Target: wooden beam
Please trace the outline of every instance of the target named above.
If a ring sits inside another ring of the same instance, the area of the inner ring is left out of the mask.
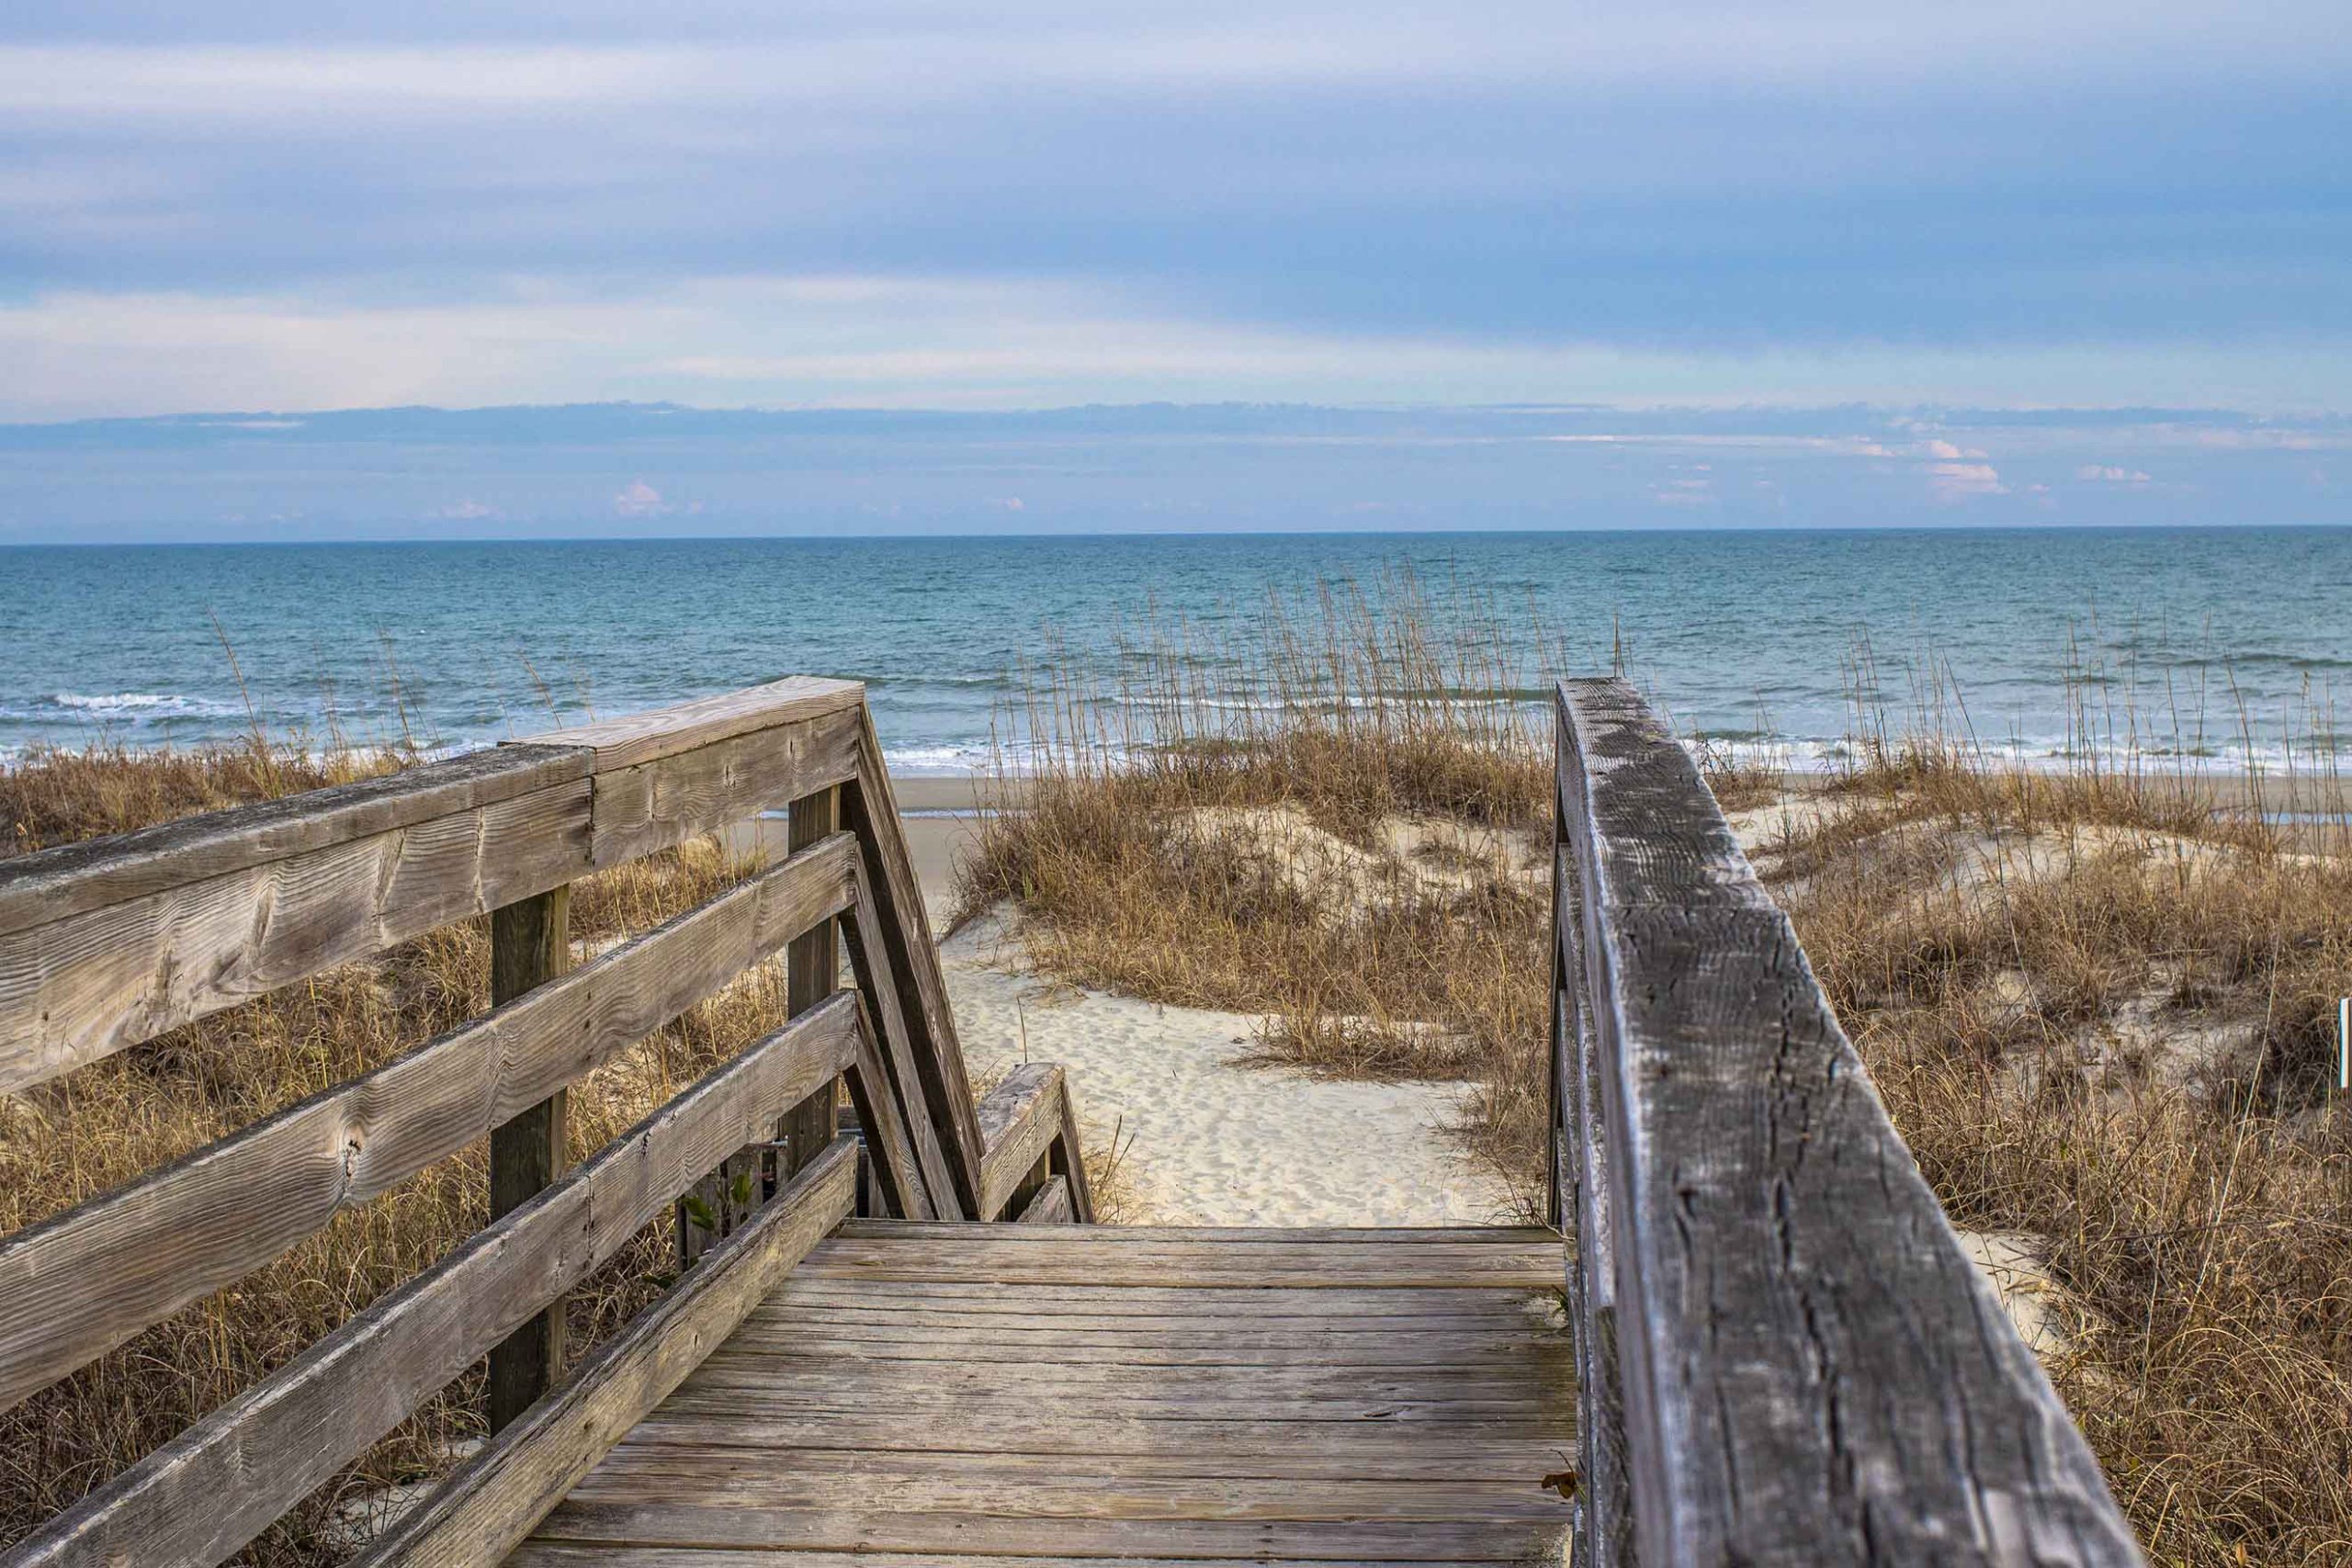
[[[974,1218],[987,1220],[1001,1218],[1019,1186],[1062,1130],[1063,1070],[1057,1064],[1041,1063],[1019,1066],[979,1104],[977,1119],[984,1153],[980,1205]]]
[[[857,777],[842,793],[843,825],[859,836],[868,896],[874,902],[922,1086],[921,1103],[929,1115],[949,1165],[956,1201],[966,1213],[978,1213],[979,1195],[980,1141],[970,1084],[918,880],[914,874],[878,742],[866,710],[860,708]]]
[[[288,1508],[401,1421],[514,1328],[614,1254],[666,1209],[695,1176],[759,1135],[779,1111],[844,1069],[854,1055],[856,1008],[845,997],[794,1021],[707,1077],[514,1213],[477,1234],[444,1260],[373,1303],[279,1371],[199,1422],[24,1540],[10,1558],[12,1568],[216,1563],[248,1543]]]
[[[796,1016],[821,1003],[837,989],[841,958],[833,922],[825,920],[794,940],[786,948],[787,1016]],[[831,1145],[836,1134],[836,1089],[831,1084],[788,1113],[778,1123],[777,1180],[786,1180]],[[820,840],[839,829],[838,788],[830,787],[792,800],[788,808],[787,844],[793,852]]]
[[[1607,1219],[1634,1533],[1644,1565],[1749,1562],[2135,1564],[2141,1557],[2092,1455],[1989,1284],[1972,1264],[1870,1085],[1786,919],[1758,883],[1689,756],[1625,682],[1566,682],[1557,699],[1569,738],[1566,787],[1609,1191]]]
[[[0,1092],[20,1090],[177,1026],[446,925],[569,882],[588,870],[590,784],[583,777],[312,848],[194,882],[179,883],[16,931],[0,940]],[[89,874],[117,886],[135,879],[110,861]],[[369,820],[365,811],[340,811],[345,825]],[[544,761],[531,756],[522,767],[536,777]]]
[[[517,746],[486,750],[346,784],[175,820],[137,831],[62,846],[0,863],[0,935],[321,850],[486,807],[587,777],[594,753],[578,748]]]
[[[491,923],[491,994],[493,1007],[511,1001],[571,971],[568,885],[493,911]],[[493,1221],[514,1211],[560,1178],[568,1163],[568,1089],[561,1088],[492,1131],[489,1148],[489,1212]],[[560,1378],[565,1356],[565,1300],[561,1297],[492,1350],[488,1369],[487,1417],[492,1433],[503,1428]]]
[[[935,1218],[937,1212],[910,1139],[884,1055],[876,1042],[870,1010],[862,1007],[857,1061],[846,1082],[865,1135],[868,1157],[891,1217],[922,1222]]]
[[[761,811],[843,782],[856,771],[863,709],[831,710],[784,725],[734,735],[692,750],[666,750],[650,759],[595,774],[592,861],[598,868],[619,863],[704,832],[718,830],[747,819]]]
[[[676,1388],[824,1235],[850,1214],[855,1165],[852,1145],[842,1140],[808,1165],[745,1226],[713,1248],[673,1288],[590,1357],[559,1394],[495,1437],[393,1529],[348,1563],[349,1568],[485,1568],[499,1563],[632,1427]]]
[[[764,684],[528,738],[518,745],[584,748],[593,754],[594,772],[606,773],[704,747],[752,732],[788,726],[861,706],[865,692],[862,682],[797,675]]]
[[[5,1407],[195,1300],[232,1282],[322,1226],[339,1209],[366,1201],[478,1139],[669,1021],[808,926],[847,908],[854,880],[855,846],[841,834],[388,1065],[344,1083],[0,1243],[0,1407]]]
[[[1052,1170],[1065,1181],[1069,1190],[1072,1224],[1092,1224],[1095,1218],[1093,1201],[1084,1162],[1084,1153],[1073,1089],[1066,1074],[1061,1089],[1061,1113],[1059,1133],[1051,1148]]]
[[[842,922],[856,982],[867,1003],[889,1089],[895,1100],[935,1218],[958,1219],[968,1216],[938,1128],[924,1098],[923,1077],[914,1064],[914,1041],[890,954],[893,948],[871,887],[873,860],[862,840],[854,908]]]
[[[1066,1178],[1055,1177],[1040,1187],[1016,1217],[1016,1223],[1026,1225],[1047,1224],[1065,1224],[1075,1223],[1069,1185]]]

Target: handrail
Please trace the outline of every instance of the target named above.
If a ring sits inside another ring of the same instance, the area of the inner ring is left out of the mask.
[[[1072,1102],[1059,1069],[1026,1068],[977,1109],[862,686],[799,678],[561,732],[388,776],[0,863],[0,1092],[20,1091],[191,1021],[467,918],[492,913],[497,1006],[406,1055],[0,1242],[0,1409],[284,1252],[346,1209],[489,1135],[494,1218],[458,1249],[33,1534],[7,1562],[217,1562],[490,1350],[494,1440],[374,1562],[414,1549],[422,1561],[495,1561],[481,1543],[522,1529],[697,1361],[820,1235],[858,1211],[911,1219],[1091,1219]],[[790,953],[792,1022],[718,1067],[573,1172],[561,1170],[563,1088],[713,994],[748,966]],[[674,1287],[557,1388],[560,1341],[530,1331],[560,1317],[563,1292],[680,1193],[774,1151],[776,1127],[791,1129],[768,1204],[732,1213]],[[790,802],[795,818],[790,857],[574,969],[567,960],[566,890],[571,881]],[[841,1089],[857,1111],[858,1158],[831,1139]],[[833,928],[846,939],[856,990],[838,991]],[[498,1529],[467,1544],[447,1521],[492,1516]]]
[[[1787,920],[1757,879],[1689,756],[1624,681],[1582,679],[1558,687],[1553,1098],[1554,1208],[1577,1236],[1567,1282],[1578,1372],[1582,1453],[1577,1563],[2139,1563],[2141,1555],[2091,1453],[1988,1282],[1976,1270],[1873,1092]]]

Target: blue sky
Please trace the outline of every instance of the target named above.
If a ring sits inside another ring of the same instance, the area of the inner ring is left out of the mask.
[[[667,400],[707,407],[999,410],[1147,401],[1620,408],[1821,412],[1805,434],[1838,437],[1845,406],[1871,404],[1921,464],[1999,462],[2008,453],[1927,426],[1917,410],[2189,409],[2293,425],[2293,455],[2265,467],[2251,511],[2303,520],[2340,474],[2326,416],[2352,407],[2352,36],[2340,0],[2273,0],[2258,8],[2116,0],[1921,6],[1879,0],[1616,5],[999,1],[352,6],[15,0],[0,17],[0,421],[26,423],[188,412]],[[2220,487],[2253,440],[2198,416],[2133,438]],[[76,514],[58,495],[0,501],[0,536],[29,536]],[[2059,467],[2162,475],[2117,443],[2088,434]],[[2022,518],[2049,505],[2003,477],[1957,503]],[[229,502],[203,500],[174,525],[226,526]],[[249,516],[295,504],[266,485],[236,502]],[[13,456],[11,488],[70,473]]]

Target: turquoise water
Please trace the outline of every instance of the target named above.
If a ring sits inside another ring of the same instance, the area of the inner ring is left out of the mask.
[[[1094,662],[1152,616],[1185,621],[1194,653],[1212,662],[1241,649],[1270,590],[1304,592],[1334,577],[1370,582],[1408,568],[1442,601],[1456,581],[1490,595],[1514,621],[1544,625],[1556,645],[1530,650],[1529,687],[1547,673],[1607,670],[1613,654],[1690,729],[1741,739],[1768,737],[1799,761],[1834,749],[1852,728],[1857,649],[1870,647],[1863,682],[1901,710],[1929,671],[1947,672],[1979,739],[2042,757],[2068,739],[2066,671],[2088,671],[2098,705],[2155,729],[2154,742],[2242,756],[2241,712],[2266,754],[2307,732],[2352,664],[2352,529],[1950,530],[365,544],[0,549],[0,755],[39,741],[197,742],[243,731],[248,696],[265,726],[375,739],[407,734],[433,746],[464,746],[804,671],[863,677],[894,763],[908,771],[955,772],[984,753],[991,717],[1051,643]]]

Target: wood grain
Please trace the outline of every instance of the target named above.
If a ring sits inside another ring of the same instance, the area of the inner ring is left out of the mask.
[[[932,1119],[940,1146],[949,1162],[957,1216],[979,1215],[981,1140],[964,1054],[956,1032],[923,899],[914,874],[880,748],[866,710],[859,710],[857,777],[842,794],[842,824],[860,837],[868,894],[873,900],[922,1086],[921,1106]]]
[[[569,885],[493,911],[491,923],[491,993],[493,1008],[514,1000],[571,970]],[[491,1131],[489,1152],[489,1213],[493,1221],[514,1211],[558,1179],[567,1166],[569,1142],[568,1089],[561,1088]],[[488,1363],[487,1418],[492,1433],[507,1426],[560,1378],[565,1358],[566,1303],[560,1298],[492,1350]]]
[[[676,1193],[851,1061],[856,1023],[854,1001],[845,997],[804,1015],[727,1063],[520,1209],[474,1235],[441,1263],[384,1296],[278,1372],[209,1416],[26,1540],[10,1560],[15,1564],[215,1563],[238,1550],[494,1344],[665,1213]]]
[[[861,682],[808,676],[795,676],[761,685],[527,738],[516,745],[584,748],[593,754],[594,772],[612,772],[754,732],[820,717],[859,706],[865,699]]]
[[[1061,1131],[1064,1074],[1058,1064],[1033,1063],[1015,1066],[977,1108],[977,1122],[983,1152],[980,1219],[999,1220],[1016,1190]]]
[[[201,1017],[448,924],[572,880],[588,868],[590,784],[580,779],[281,857],[203,881],[176,885],[13,932],[0,942],[0,1092],[18,1090]]]
[[[858,767],[863,709],[838,709],[712,741],[695,750],[665,750],[647,761],[595,773],[592,863],[601,868],[633,859],[701,833],[725,829],[769,808],[848,780]]]
[[[933,1217],[956,1221],[968,1214],[939,1131],[941,1118],[934,1117],[923,1097],[925,1078],[915,1064],[916,1039],[904,1009],[904,992],[899,985],[879,905],[871,892],[876,855],[863,841],[853,915],[841,923],[856,984],[867,1000],[891,1097],[895,1100]]]
[[[667,1293],[590,1357],[552,1400],[496,1437],[390,1532],[352,1561],[348,1568],[485,1568],[503,1560],[620,1438],[728,1337],[744,1315],[824,1234],[850,1213],[855,1174],[853,1145],[842,1141],[800,1170],[747,1225],[715,1247]]]
[[[840,977],[840,950],[833,920],[816,924],[789,942],[786,952],[787,1016],[797,1016],[833,994]],[[785,1179],[830,1146],[835,1135],[837,1090],[831,1084],[803,1105],[787,1111],[775,1132],[781,1147],[775,1156],[776,1175]],[[838,829],[837,789],[830,787],[791,800],[787,826],[787,847],[795,852],[820,841]]]
[[[931,1191],[911,1143],[868,1009],[862,1011],[856,1062],[846,1083],[861,1125],[879,1187],[893,1215],[913,1220],[925,1220],[935,1213]]]
[[[1042,1186],[1014,1219],[1017,1224],[1027,1225],[1074,1224],[1074,1212],[1069,1179],[1057,1175]]]
[[[2141,1556],[2084,1441],[1988,1283],[1972,1265],[1870,1086],[1788,923],[1757,880],[1687,754],[1623,681],[1567,682],[1558,695],[1569,744],[1566,792],[1601,1117],[1625,1456],[1641,1562],[2136,1564]],[[1620,1561],[1621,1546],[1601,1542],[1600,1561]]]
[[[0,863],[0,935],[337,845],[481,807],[587,777],[593,755],[582,749],[519,746],[484,750],[346,784],[167,822],[138,831],[65,845]]]
[[[452,1155],[677,1016],[750,964],[778,952],[794,933],[848,907],[855,851],[846,835],[837,835],[572,972],[390,1063],[0,1243],[0,1404],[8,1404],[198,1298],[233,1281],[321,1227],[339,1209],[368,1201],[429,1165]]]
[[[1156,1268],[1157,1284],[1068,1286],[1059,1258],[1095,1253],[1105,1276],[1168,1254],[1317,1254],[1343,1274],[1356,1252],[1378,1254],[1389,1279],[1423,1280],[1452,1273],[1457,1254],[1476,1251],[1558,1269],[1559,1242],[1548,1233],[1505,1233],[1498,1245],[1462,1230],[1382,1243],[1354,1233],[1289,1243],[1277,1232],[1122,1239],[1114,1228],[859,1223],[823,1243],[551,1513],[512,1561],[578,1568],[650,1568],[654,1562],[745,1563],[741,1552],[791,1552],[794,1563],[1081,1562],[1555,1562],[1568,1503],[1541,1484],[1573,1442],[1569,1348],[1560,1332],[1528,1315],[1526,1289],[1407,1285],[1270,1292],[1189,1282],[1188,1268]],[[978,1247],[1006,1259],[1001,1277],[982,1284],[929,1267]],[[1073,1342],[1085,1331],[1029,1333],[1026,1324],[1104,1322],[1117,1348],[1101,1355]],[[852,1340],[854,1302],[899,1321],[889,1342]],[[886,1252],[891,1282],[828,1280],[823,1274]],[[1262,1294],[1283,1313],[1259,1319],[1243,1309]],[[1130,1295],[1148,1317],[1114,1310]]]

